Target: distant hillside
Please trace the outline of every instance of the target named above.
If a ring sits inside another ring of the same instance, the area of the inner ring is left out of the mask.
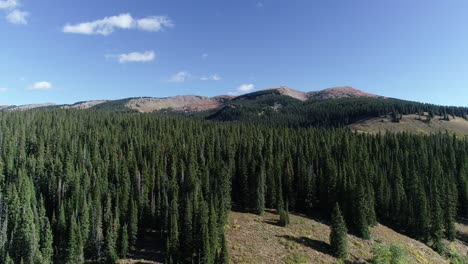
[[[462,121],[468,118],[468,107],[440,106],[396,99],[368,93],[348,86],[327,88],[320,91],[304,92],[284,86],[280,86],[235,96],[224,95],[211,97],[188,95],[161,98],[145,97],[126,98],[117,100],[100,100],[84,101],[69,105],[38,104],[34,105],[12,106],[0,106],[0,111],[19,111],[42,108],[56,108],[121,112],[169,114],[182,115],[216,121],[253,123],[271,126],[304,127],[340,127],[351,126],[354,131],[374,133],[381,131],[429,133],[443,132],[447,131],[462,135],[468,135]],[[420,122],[404,122],[399,123],[378,119],[382,116],[414,115],[423,112],[429,113],[433,116],[439,116],[446,120],[456,119],[449,122],[432,122],[428,123]]]
[[[160,98],[136,98],[129,100],[125,106],[130,109],[145,113],[158,111],[163,110],[168,110],[184,112],[195,112],[208,110],[220,107],[223,100],[217,98],[213,98],[200,96],[174,96],[176,97]]]
[[[387,116],[377,117],[368,119],[364,119],[350,125],[353,131],[367,133],[375,134],[379,133],[392,132],[396,133],[401,132],[410,132],[424,134],[432,134],[440,132],[444,133],[445,132],[453,133],[461,137],[468,136],[468,120],[461,118],[457,118],[449,117],[449,121],[445,120],[441,116],[437,116],[429,120],[427,115],[422,117],[414,114],[404,115],[403,116],[400,122],[392,122],[391,118]]]

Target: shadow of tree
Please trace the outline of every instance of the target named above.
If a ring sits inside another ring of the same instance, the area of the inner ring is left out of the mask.
[[[136,245],[134,250],[130,254],[130,258],[140,260],[135,263],[163,263],[165,259],[164,244],[163,240],[161,237],[159,232],[155,230],[146,230],[139,238]]]
[[[276,226],[283,227],[280,222],[279,220],[264,220],[263,222],[268,224]]]
[[[322,241],[309,238],[305,237],[295,237],[288,235],[280,235],[282,236],[277,236],[283,238],[311,248],[317,251],[328,255],[333,256],[332,254],[330,245]]]
[[[461,241],[465,244],[468,244],[468,234],[460,232],[459,230],[456,234],[456,238]]]

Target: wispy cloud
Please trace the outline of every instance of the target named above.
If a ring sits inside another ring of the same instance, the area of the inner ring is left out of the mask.
[[[205,81],[218,81],[222,79],[220,75],[216,74],[214,74],[210,76],[206,76],[200,77],[200,80]]]
[[[4,10],[7,14],[6,16],[6,20],[10,23],[18,25],[24,25],[28,24],[27,18],[29,15],[29,13],[18,9],[17,8],[20,4],[18,0],[0,0],[0,9]]]
[[[252,84],[244,84],[240,85],[237,89],[238,92],[247,92],[251,91],[256,87]]]
[[[12,10],[6,17],[7,21],[13,24],[21,25],[25,25],[28,24],[27,18],[29,15],[29,13],[24,11],[18,10]]]
[[[242,84],[236,88],[236,91],[232,92],[228,92],[228,95],[235,96],[245,93],[249,92],[255,89],[255,86],[252,84]]]
[[[206,53],[205,53],[201,55],[202,60],[203,59],[207,59],[208,58],[208,54]]]
[[[155,52],[153,51],[146,51],[144,52],[133,52],[120,54],[114,55],[106,55],[107,58],[115,58],[120,62],[118,63],[138,62],[149,62],[154,60],[156,56]]]
[[[191,76],[189,72],[185,71],[181,71],[177,73],[171,76],[172,77],[168,80],[171,82],[177,82],[179,83],[187,81]]]
[[[89,22],[84,22],[76,24],[66,24],[62,30],[65,33],[70,33],[90,35],[101,35],[106,36],[111,34],[117,29],[136,29],[146,31],[155,32],[162,31],[167,28],[173,27],[174,25],[170,18],[166,16],[154,16],[138,19],[132,17],[130,13],[126,13],[115,16],[105,17],[105,18]]]
[[[29,90],[48,90],[52,89],[52,84],[50,82],[44,81],[39,81],[34,83],[27,88]]]
[[[257,2],[256,5],[257,8],[263,8],[264,6],[265,5],[261,2]]]
[[[146,31],[151,31],[155,32],[164,30],[164,29],[169,27],[173,27],[173,22],[166,16],[153,16],[149,17],[136,20],[136,24],[138,29]]]
[[[4,93],[8,91],[8,89],[3,87],[0,87],[0,93]]]
[[[0,0],[0,9],[6,9],[13,8],[17,6],[18,6],[18,1],[16,0]]]
[[[219,74],[215,74],[202,76],[198,75],[194,75],[187,71],[180,71],[171,76],[168,81],[171,82],[176,82],[180,83],[185,82],[190,80],[211,81],[218,81],[222,80],[222,78]]]

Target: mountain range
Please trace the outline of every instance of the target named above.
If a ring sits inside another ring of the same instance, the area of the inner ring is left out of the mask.
[[[327,88],[319,91],[304,92],[284,86],[280,86],[235,96],[225,95],[210,97],[194,95],[183,95],[163,98],[147,97],[138,97],[115,100],[97,100],[83,101],[72,104],[60,105],[50,103],[15,106],[0,106],[0,111],[7,112],[22,111],[34,109],[68,109],[106,111],[124,113],[147,113],[179,115],[200,119],[261,124],[269,126],[276,125],[295,127],[339,127],[348,126],[354,131],[366,133],[397,132],[405,132],[430,134],[447,131],[463,137],[468,135],[468,107],[443,106],[421,103],[386,97],[365,92],[348,86]]]
[[[59,105],[52,103],[4,106],[0,106],[0,111],[18,111],[49,107],[70,109],[98,109],[113,108],[120,110],[136,111],[145,113],[163,110],[169,110],[185,112],[193,112],[204,111],[218,108],[231,101],[240,100],[254,96],[259,93],[263,95],[270,93],[290,97],[302,101],[365,97],[373,98],[384,97],[364,92],[348,86],[327,88],[319,91],[304,92],[283,86],[277,87],[237,96],[223,95],[211,97],[192,95],[182,95],[162,98],[148,97],[138,97],[113,100],[98,100],[82,101],[71,104]]]

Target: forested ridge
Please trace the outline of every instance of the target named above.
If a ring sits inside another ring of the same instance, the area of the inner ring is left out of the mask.
[[[427,112],[431,118],[438,116],[445,118],[463,118],[468,119],[468,107],[443,106],[409,101],[391,98],[369,98],[365,97],[343,98],[323,100],[314,100],[310,99],[304,102],[291,97],[279,94],[277,90],[266,90],[240,96],[229,101],[222,107],[218,109],[196,114],[196,116],[202,116],[209,120],[246,122],[257,124],[261,123],[265,125],[296,127],[342,127],[363,119],[372,117],[391,116],[397,121],[400,115],[414,114]]]
[[[363,238],[369,238],[369,227],[379,221],[426,243],[441,253],[445,251],[442,238],[454,240],[456,216],[468,217],[468,142],[446,134],[426,136],[406,134],[362,135],[343,128],[289,128],[237,123],[222,123],[172,116],[114,113],[104,111],[37,110],[0,114],[0,258],[2,263],[82,263],[86,260],[111,263],[126,256],[146,229],[158,230],[165,247],[167,263],[228,263],[224,229],[231,206],[261,214],[267,208],[276,208],[281,215],[282,224],[287,225],[289,211],[329,218],[337,204],[340,208],[348,231]]]

